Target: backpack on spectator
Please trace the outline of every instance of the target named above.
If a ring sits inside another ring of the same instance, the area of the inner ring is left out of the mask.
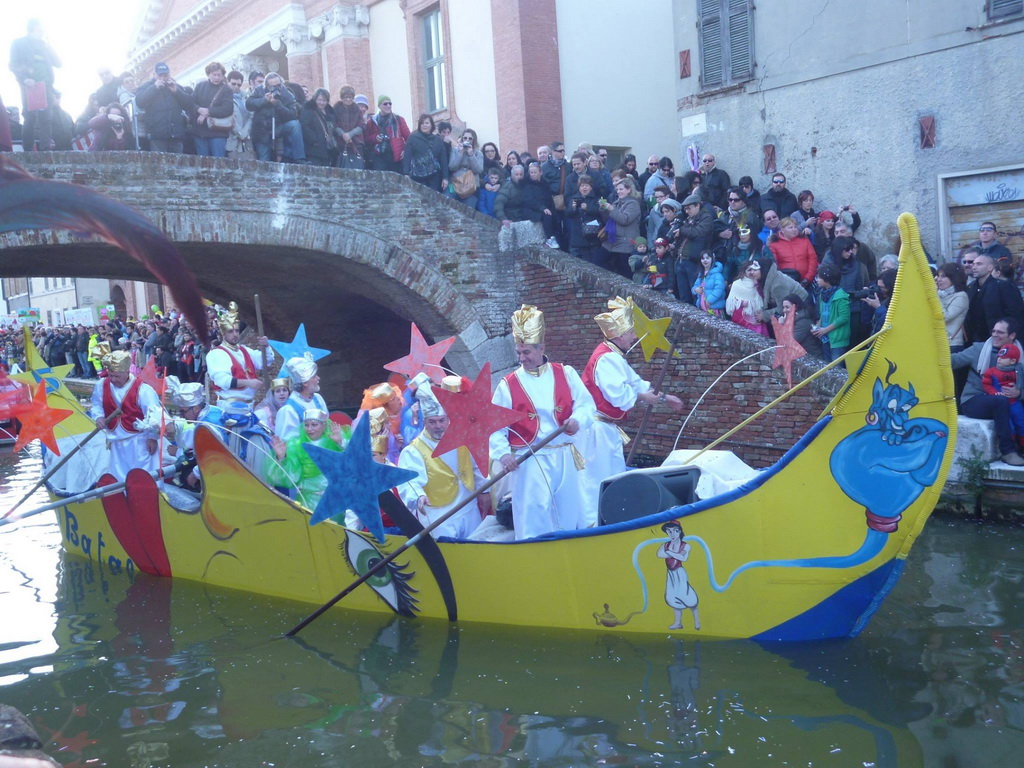
[[[479,187],[476,175],[472,170],[466,168],[458,171],[452,175],[451,183],[453,192],[459,197],[463,199],[469,198],[477,192]]]

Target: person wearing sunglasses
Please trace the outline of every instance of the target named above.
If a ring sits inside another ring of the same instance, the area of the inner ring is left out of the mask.
[[[771,188],[761,196],[761,208],[762,212],[769,209],[774,210],[778,215],[780,219],[788,217],[798,210],[799,206],[796,196],[786,188],[786,175],[779,173],[774,173],[771,180]]]
[[[726,193],[726,199],[727,207],[718,214],[715,228],[718,242],[726,248],[734,241],[738,239],[738,229],[747,229],[758,233],[763,226],[759,215],[747,205],[746,197],[739,186],[730,186]]]
[[[659,155],[650,155],[647,161],[645,170],[639,174],[638,181],[638,189],[646,189],[646,183],[658,169]]]
[[[732,184],[728,173],[716,166],[716,157],[711,153],[705,153],[702,158],[702,162],[699,171],[702,184],[707,196],[706,200],[723,211],[727,209],[727,193]]]
[[[387,95],[381,95],[378,99],[378,112],[369,120],[364,134],[371,143],[370,159],[372,170],[401,172],[405,145],[411,132],[404,118],[394,113],[392,109],[392,100]]]
[[[995,263],[997,270],[1003,277],[1012,278],[1015,264],[1012,254],[1007,247],[1003,245],[996,239],[997,233],[996,225],[990,221],[983,221],[979,228],[979,240],[973,243],[972,247],[977,249],[978,253],[991,257]]]

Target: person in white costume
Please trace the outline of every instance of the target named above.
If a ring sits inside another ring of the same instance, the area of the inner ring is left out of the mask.
[[[258,375],[263,367],[261,351],[239,344],[240,322],[238,316],[238,305],[233,301],[228,304],[228,310],[219,314],[218,319],[222,343],[207,354],[208,375],[217,394],[216,405],[212,407],[208,420],[225,428],[225,439],[230,450],[243,461],[255,475],[262,476],[263,461],[271,454],[269,440],[270,434],[260,423],[253,410],[253,402],[257,389],[263,385]],[[265,335],[257,339],[259,349],[268,351],[267,366],[271,365],[275,358]]]
[[[490,452],[510,474],[514,526],[517,540],[531,538],[552,532],[578,529],[586,525],[583,513],[582,480],[583,460],[574,443],[574,436],[591,426],[595,413],[594,401],[575,370],[569,366],[549,362],[544,353],[544,314],[533,305],[524,305],[512,315],[512,330],[519,367],[500,381],[491,400],[494,404],[520,411],[525,415],[520,422],[496,432],[490,438]],[[565,425],[565,431],[517,469],[515,454],[531,450],[531,445]]]
[[[623,445],[629,440],[619,424],[636,404],[666,405],[676,412],[681,411],[683,404],[677,396],[652,391],[650,383],[640,378],[624,357],[638,340],[633,327],[633,300],[616,297],[608,301],[608,311],[594,317],[605,338],[593,351],[581,378],[595,402],[596,418],[590,429],[581,436],[580,449],[587,463],[584,479],[586,526],[598,523],[598,505],[601,481],[626,470]]]
[[[274,429],[274,434],[285,442],[297,436],[304,418],[303,414],[306,410],[315,409],[327,412],[327,407],[323,397],[319,393],[319,383],[318,368],[309,352],[305,356],[289,358],[284,365],[291,381],[292,391],[287,400],[277,413]]]
[[[429,382],[419,384],[416,393],[425,429],[403,449],[397,466],[417,472],[417,478],[401,484],[398,488],[401,499],[425,527],[440,518],[469,497],[486,479],[476,467],[466,447],[462,446],[435,459],[431,455],[449,426],[449,418],[433,395]],[[460,512],[431,532],[435,538],[445,536],[460,539],[467,539],[479,526],[482,518],[491,513],[491,495],[485,492],[478,497],[477,503],[469,503]],[[444,377],[455,384],[448,389],[458,391],[460,379],[456,377]]]
[[[173,404],[179,409],[177,418],[169,419],[166,432],[176,449],[174,454],[180,481],[188,489],[199,490],[200,474],[195,457],[195,434],[198,423],[203,421],[209,410],[205,398],[204,386],[200,383],[181,383],[177,377],[169,376],[165,378],[167,390]]]
[[[268,365],[273,363],[275,354],[264,335],[257,339],[259,350],[239,344],[240,332],[240,322],[238,316],[238,305],[231,301],[227,311],[219,314],[218,321],[221,333],[222,343],[207,354],[208,373],[218,396],[218,403],[228,412],[233,410],[229,403],[240,411],[245,410],[250,412],[257,389],[263,385],[258,375],[263,368],[261,350],[266,348],[268,355]]]
[[[131,358],[128,352],[116,351],[102,354],[101,363],[109,375],[95,384],[91,398],[92,405],[89,413],[99,428],[105,430],[110,456],[110,472],[118,482],[124,481],[131,469],[138,468],[152,472],[159,468],[158,443],[159,433],[151,425],[160,419],[149,418],[150,411],[163,409],[160,399],[153,389],[130,373]]]

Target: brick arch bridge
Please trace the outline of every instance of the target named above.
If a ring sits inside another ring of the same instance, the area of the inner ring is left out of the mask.
[[[754,335],[638,289],[632,283],[548,249],[499,252],[497,223],[398,175],[148,153],[36,153],[17,157],[36,176],[87,185],[139,209],[158,224],[178,246],[207,297],[222,303],[234,298],[251,321],[254,294],[260,294],[266,332],[273,338],[290,338],[299,322],[305,322],[310,343],[335,352],[321,363],[324,394],[333,406],[356,405],[363,387],[383,378],[381,365],[408,352],[408,323],[413,320],[431,338],[458,337],[446,360],[458,372],[474,376],[487,361],[497,373],[514,365],[507,317],[522,302],[538,303],[548,313],[550,353],[582,370],[599,334],[591,318],[611,294],[632,295],[654,317],[671,313],[686,325],[682,356],[668,376],[691,403],[729,363],[768,345]],[[62,232],[46,231],[0,235],[0,276],[72,276],[147,280],[148,273],[118,250]],[[715,389],[686,432],[695,438],[713,436],[782,391],[779,376],[766,367],[770,352],[738,368]],[[736,447],[755,461],[773,460],[811,423],[839,382],[828,377],[818,389],[809,389],[784,405],[780,415],[739,433]],[[656,419],[646,454],[669,451],[680,421]],[[653,363],[641,372],[650,379],[656,375]]]

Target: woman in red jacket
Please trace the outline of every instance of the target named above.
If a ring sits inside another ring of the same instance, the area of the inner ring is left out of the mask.
[[[794,278],[798,273],[800,282],[806,287],[813,281],[818,267],[817,255],[809,239],[800,236],[799,226],[793,218],[787,217],[780,221],[779,237],[770,243],[769,247],[775,259],[777,267],[782,272],[789,271]]]

